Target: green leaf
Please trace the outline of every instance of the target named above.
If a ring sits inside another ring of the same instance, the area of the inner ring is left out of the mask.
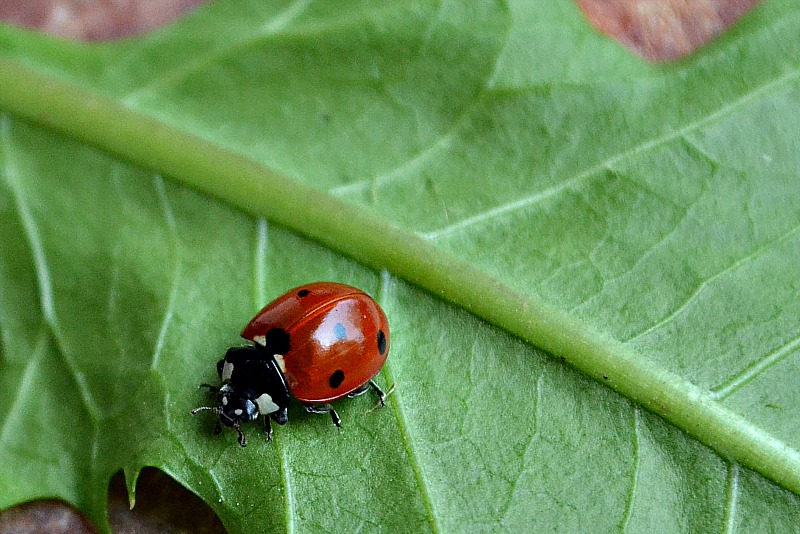
[[[124,468],[131,487],[141,466],[158,466],[211,504],[231,531],[333,530],[454,531],[790,531],[800,520],[800,454],[798,450],[798,241],[800,189],[796,188],[800,11],[792,2],[769,1],[727,35],[689,60],[669,66],[649,66],[593,31],[570,2],[489,4],[406,2],[287,3],[270,7],[231,0],[216,2],[162,32],[110,45],[70,44],[8,27],[0,30],[0,251],[0,415],[0,507],[36,497],[60,496],[104,524],[106,486],[113,472]],[[215,380],[214,364],[255,310],[293,285],[324,278],[358,285],[376,296],[390,318],[393,351],[380,380],[398,384],[388,408],[367,413],[374,401],[365,397],[337,404],[346,427],[341,431],[295,407],[271,444],[251,428],[248,448],[239,450],[231,433],[212,437],[213,422],[187,413],[209,399],[196,385]]]

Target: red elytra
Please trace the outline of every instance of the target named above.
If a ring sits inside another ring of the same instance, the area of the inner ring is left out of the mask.
[[[289,350],[283,356],[284,374],[289,389],[293,396],[303,403],[320,404],[341,398],[367,384],[383,367],[389,350],[389,330],[386,316],[378,304],[368,295],[355,287],[333,282],[318,282],[297,287],[280,296],[262,309],[243,330],[242,337],[259,344],[272,328],[284,329],[289,335]]]

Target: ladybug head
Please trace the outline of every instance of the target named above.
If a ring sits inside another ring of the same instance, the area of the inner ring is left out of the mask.
[[[258,406],[244,394],[237,391],[235,387],[228,383],[217,389],[217,406],[202,406],[192,411],[193,415],[203,410],[211,411],[219,416],[219,422],[214,432],[218,434],[221,430],[220,423],[232,428],[236,429],[239,435],[238,440],[240,445],[244,447],[246,443],[245,437],[241,429],[242,424],[255,420],[259,414]]]
[[[217,398],[220,421],[227,426],[236,428],[243,423],[252,421],[258,417],[259,413],[257,405],[245,395],[240,394],[230,383],[222,385],[217,394]]]

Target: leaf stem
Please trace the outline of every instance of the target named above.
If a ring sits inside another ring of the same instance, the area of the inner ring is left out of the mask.
[[[413,232],[393,226],[365,210],[345,203],[304,184],[276,173],[242,155],[123,106],[89,89],[82,88],[14,61],[0,58],[0,109],[82,141],[174,179],[258,217],[263,217],[326,245],[378,270],[384,269],[569,362],[573,366],[675,424],[728,459],[749,467],[800,495],[800,453],[718,402],[709,391],[702,390],[683,378],[653,364],[651,360],[534,296],[526,295],[470,265],[446,253]]]

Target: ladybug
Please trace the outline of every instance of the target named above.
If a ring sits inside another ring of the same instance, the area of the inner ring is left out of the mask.
[[[282,426],[288,419],[287,409],[292,395],[303,404],[307,412],[319,414],[329,413],[335,426],[341,427],[341,420],[330,402],[345,397],[355,397],[371,389],[377,394],[380,406],[384,406],[385,394],[373,379],[383,366],[389,352],[389,332],[387,319],[381,308],[369,295],[354,287],[334,282],[319,282],[296,287],[265,306],[243,330],[241,336],[253,344],[228,349],[224,358],[217,363],[217,371],[222,382],[220,387],[207,384],[201,384],[217,395],[217,406],[201,406],[192,411],[192,416],[205,409],[220,416],[214,434],[219,434],[223,425],[237,429],[239,444],[243,447],[247,444],[240,425],[254,420],[260,415],[264,416],[266,440],[272,440],[271,419]]]

